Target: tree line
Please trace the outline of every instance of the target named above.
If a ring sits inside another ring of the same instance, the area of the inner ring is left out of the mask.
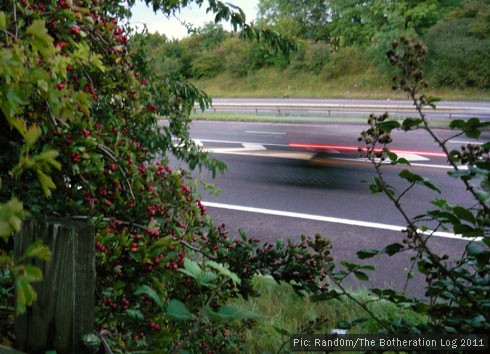
[[[240,33],[227,31],[218,23],[208,23],[199,28],[192,30],[189,36],[180,40],[168,38],[161,34],[139,34],[132,38],[132,45],[143,46],[151,58],[151,67],[158,76],[173,79],[204,79],[226,74],[239,79],[258,69],[270,67],[317,74],[328,80],[373,70],[387,85],[392,73],[385,54],[393,41],[401,36],[410,36],[419,38],[429,50],[424,70],[432,85],[440,87],[488,89],[490,85],[490,4],[487,0],[427,0],[423,1],[363,0],[328,0],[322,1],[260,0],[255,27],[278,32],[294,41],[296,50],[286,54],[259,41],[245,41]]]

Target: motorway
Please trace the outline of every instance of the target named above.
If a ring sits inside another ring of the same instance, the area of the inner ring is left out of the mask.
[[[379,248],[402,239],[403,220],[399,212],[390,204],[383,195],[371,195],[366,181],[371,181],[374,174],[372,166],[359,156],[356,150],[358,146],[357,138],[365,126],[338,124],[280,124],[195,121],[191,127],[191,136],[215,157],[224,161],[228,167],[227,171],[212,181],[220,191],[219,196],[203,192],[203,198],[212,217],[219,223],[225,223],[229,231],[236,235],[239,229],[264,241],[273,242],[276,237],[299,239],[301,234],[313,236],[318,232],[330,239],[333,245],[333,255],[336,260],[358,261],[355,255],[356,251],[365,248]],[[444,158],[431,138],[423,130],[407,133],[399,132],[395,134],[392,148],[412,162],[414,172],[424,175],[439,186],[442,191],[441,195],[424,187],[416,187],[402,199],[410,215],[415,216],[431,208],[430,200],[444,198],[453,203],[469,206],[471,202],[462,186],[455,180],[447,176],[448,169]],[[368,263],[376,265],[378,271],[371,274],[369,283],[359,285],[402,289],[405,284],[405,270],[411,267],[408,253],[392,257],[382,256],[371,259]],[[461,255],[465,242],[449,232],[440,232],[430,241],[433,248],[438,254]],[[403,168],[387,165],[384,169],[385,178],[400,192],[407,185],[396,176]],[[486,131],[479,141],[459,138],[450,141],[450,147],[457,147],[468,142],[479,143],[489,140],[490,134]],[[419,296],[423,296],[423,283],[417,280],[409,283],[407,293]],[[450,136],[448,130],[437,130],[439,136],[446,138]],[[200,176],[210,182],[211,176],[204,172]],[[354,287],[360,284],[352,278],[349,284]]]

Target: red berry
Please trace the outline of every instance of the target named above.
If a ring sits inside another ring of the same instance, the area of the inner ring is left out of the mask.
[[[150,103],[147,105],[147,109],[152,112],[156,112],[157,111],[157,107],[154,104]]]

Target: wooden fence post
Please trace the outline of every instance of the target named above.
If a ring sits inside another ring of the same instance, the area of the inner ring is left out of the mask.
[[[38,294],[38,298],[25,314],[17,317],[15,321],[16,348],[29,353],[43,353],[47,350],[56,350],[57,354],[74,353],[88,353],[82,342],[82,336],[93,332],[94,321],[95,293],[95,231],[92,225],[67,219],[55,218],[35,218],[27,220],[24,224],[21,232],[15,236],[14,251],[17,260],[36,239],[41,239],[50,249],[53,255],[51,261],[45,262],[37,260],[33,263],[42,269],[44,280],[33,285]]]

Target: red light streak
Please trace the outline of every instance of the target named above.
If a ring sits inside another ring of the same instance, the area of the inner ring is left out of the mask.
[[[348,146],[332,145],[318,144],[296,143],[290,143],[288,144],[290,147],[299,148],[312,149],[331,150],[358,151],[360,147]],[[444,153],[433,152],[413,150],[406,150],[390,149],[390,151],[396,154],[412,154],[429,156],[440,157],[447,157]],[[381,152],[383,149],[375,149],[375,152]],[[362,151],[366,151],[366,148],[362,148]]]

